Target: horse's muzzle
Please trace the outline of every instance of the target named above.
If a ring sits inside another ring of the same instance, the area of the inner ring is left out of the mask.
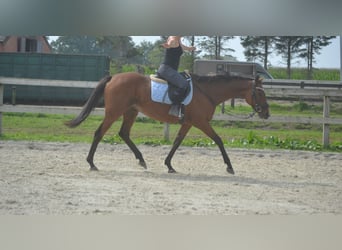
[[[268,119],[270,116],[269,107],[267,103],[265,105],[259,106],[257,107],[256,112],[257,112],[259,117],[263,119]]]

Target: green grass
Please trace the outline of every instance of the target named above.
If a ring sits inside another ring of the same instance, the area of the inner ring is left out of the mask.
[[[340,79],[340,73],[339,69],[313,69],[312,81],[313,80],[318,80],[335,81],[339,81]],[[298,80],[302,80],[309,79],[307,69],[303,68],[292,68],[291,71],[291,79]],[[272,68],[272,67],[268,69],[268,72],[272,75],[274,79],[287,79],[288,77],[286,68]]]
[[[219,134],[227,147],[253,148],[286,149],[317,150],[318,151],[323,150],[321,144],[322,132],[322,125],[268,123],[267,121],[259,123],[249,122],[236,122],[212,121],[212,125],[217,133]],[[91,143],[95,131],[102,121],[102,117],[98,116],[91,116],[77,128],[71,129],[66,127],[63,123],[74,116],[19,113],[5,113],[3,116],[3,134],[0,138],[2,140],[32,140],[66,142],[80,142]],[[164,124],[147,118],[138,118],[132,129],[131,137],[136,144],[159,145],[173,143],[164,140],[163,135]],[[301,104],[287,105],[282,105],[270,103],[272,113],[291,115],[300,115],[304,112],[314,113],[322,108],[319,106],[314,106]],[[198,129],[192,128],[181,145],[192,146],[215,146],[211,139],[207,137]],[[342,126],[335,126],[331,126],[330,137],[331,144],[329,148],[324,150],[342,152]],[[106,143],[123,143],[118,134],[121,124],[121,120],[115,122],[102,141]],[[247,114],[251,111],[250,107],[240,105],[233,109],[227,106],[227,110],[236,114]],[[170,125],[170,138],[172,142],[179,128],[179,125]],[[341,107],[331,108],[331,113],[341,117],[339,109]],[[319,110],[318,115],[322,113]]]

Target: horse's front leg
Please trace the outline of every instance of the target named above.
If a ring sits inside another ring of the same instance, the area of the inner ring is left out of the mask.
[[[220,150],[224,161],[227,166],[227,172],[231,174],[235,174],[235,173],[229,158],[224,147],[222,140],[216,133],[209,123],[205,124],[200,125],[202,126],[196,126],[200,129],[215,142],[218,146]]]
[[[188,132],[192,125],[188,124],[183,124],[178,132],[176,139],[174,141],[173,146],[171,150],[166,158],[164,163],[168,168],[168,172],[171,173],[177,173],[171,165],[171,160],[175,152],[180,145],[184,138]]]
[[[218,146],[220,150],[223,157],[225,164],[226,162],[227,167],[226,169],[228,173],[232,174],[234,175],[235,173],[229,158],[224,147],[223,143],[221,139],[217,134],[216,136],[212,137],[212,138]]]

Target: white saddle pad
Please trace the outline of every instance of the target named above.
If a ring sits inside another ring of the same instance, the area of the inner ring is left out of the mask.
[[[172,103],[168,95],[168,84],[162,83],[157,82],[153,80],[151,80],[151,99],[155,102],[163,103],[168,104],[172,104]],[[190,83],[190,89],[189,93],[185,99],[183,100],[182,104],[187,105],[191,102],[193,95],[193,85],[191,80]]]

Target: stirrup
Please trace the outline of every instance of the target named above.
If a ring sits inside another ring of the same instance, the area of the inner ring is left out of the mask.
[[[176,104],[172,104],[168,114],[171,115],[175,116],[179,118],[182,118],[183,114],[182,115],[181,105]]]

